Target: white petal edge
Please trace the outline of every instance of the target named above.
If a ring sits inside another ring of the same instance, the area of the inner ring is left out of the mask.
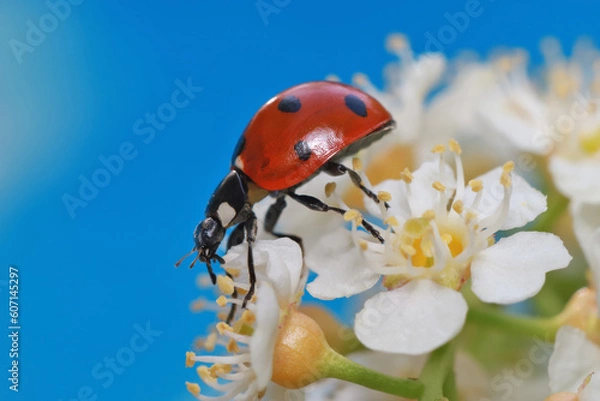
[[[563,326],[557,333],[554,351],[549,361],[548,371],[550,382],[549,382],[552,392],[557,393],[562,391],[576,393],[586,377],[591,373],[595,371],[599,374],[600,364],[600,348],[585,337],[585,333],[575,328],[568,326]]]
[[[385,352],[412,355],[418,355],[429,352],[444,344],[459,333],[465,322],[468,307],[466,302],[460,293],[429,280],[415,280],[400,288],[378,294],[366,301],[363,309],[356,315],[354,328],[358,339],[366,346],[371,349]]]
[[[315,298],[327,300],[351,296],[370,289],[378,282],[380,275],[375,273],[368,268],[369,263],[352,241],[351,234],[347,229],[340,229],[323,237],[321,242],[306,258],[307,263],[318,275],[312,282],[307,285],[307,291]]]
[[[277,334],[277,329],[279,324],[280,312],[275,291],[268,282],[263,282],[258,286],[257,293],[256,316],[255,329],[250,340],[250,352],[252,367],[256,374],[256,381],[258,386],[261,390],[265,388],[271,379],[273,366],[272,365],[274,350]]]
[[[591,203],[600,203],[600,181],[598,178],[600,175],[600,161],[590,159],[577,161],[568,160],[559,156],[550,157],[549,168],[555,183],[560,192],[567,197],[574,200]]]
[[[578,202],[572,202],[570,206],[573,219],[574,232],[583,251],[587,261],[594,274],[599,285],[600,283],[600,204],[586,204]]]
[[[566,267],[572,258],[559,237],[551,233],[533,232],[519,232],[509,237],[501,239],[499,242],[476,255],[471,264],[472,282],[472,290],[482,301],[490,303],[509,304],[522,301],[533,296],[539,292],[545,281],[545,273]]]
[[[579,401],[597,401],[600,393],[600,369],[597,369],[591,378],[590,382],[586,386],[581,392],[579,396]]]
[[[539,215],[547,210],[547,204],[545,195],[535,189],[525,180],[516,173],[512,173],[512,193],[508,215],[501,228],[503,230],[520,227],[535,219]],[[484,217],[492,215],[499,206],[504,196],[504,188],[500,182],[502,168],[498,167],[476,178],[483,182],[483,193],[477,209]],[[464,203],[468,208],[473,202],[476,194],[468,188],[465,192]]]

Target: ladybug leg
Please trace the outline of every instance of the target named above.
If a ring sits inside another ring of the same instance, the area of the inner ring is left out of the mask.
[[[238,224],[231,233],[227,241],[226,250],[228,250],[232,247],[240,244],[244,241],[245,229],[244,224]],[[226,320],[226,324],[230,324],[234,317],[237,310],[237,304],[233,303],[232,304]],[[237,288],[234,287],[234,291],[231,295],[233,299],[237,299],[238,295]],[[227,272],[227,276],[233,279],[232,275]]]
[[[285,199],[285,195],[281,194],[283,195],[277,197],[276,202],[271,205],[268,210],[265,217],[264,226],[265,231],[279,238],[286,237],[291,239],[299,244],[303,251],[303,246],[302,239],[298,236],[290,234],[286,234],[280,233],[274,231],[275,226],[287,204]]]
[[[355,185],[364,193],[370,198],[374,201],[379,204],[381,202],[373,191],[368,188],[364,186],[362,179],[359,174],[355,171],[341,164],[329,161],[325,166],[324,171],[333,176],[338,176],[347,173],[350,177],[354,185]],[[384,202],[386,209],[390,207],[388,203]]]
[[[252,212],[249,218],[244,224],[246,232],[246,239],[248,246],[247,262],[249,275],[250,287],[247,294],[245,295],[243,303],[241,308],[245,308],[247,303],[252,297],[255,291],[256,281],[256,275],[255,271],[254,264],[253,252],[252,247],[255,241],[257,233],[257,220],[256,215]]]
[[[312,210],[324,212],[333,211],[339,214],[344,215],[348,210],[328,205],[317,198],[307,195],[300,195],[293,192],[289,192],[286,194],[296,201],[303,205]],[[379,231],[375,227],[365,220],[361,218],[361,225],[375,238],[381,243],[384,243],[384,240]]]

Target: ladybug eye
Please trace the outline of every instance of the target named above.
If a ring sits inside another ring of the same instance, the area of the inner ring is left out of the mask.
[[[302,106],[300,99],[295,96],[287,96],[282,99],[281,100],[278,105],[278,110],[279,110],[286,113],[293,113],[299,111]]]
[[[345,96],[345,105],[354,113],[359,116],[363,117],[367,117],[367,108],[364,102],[360,98],[352,94],[348,94],[350,95]]]

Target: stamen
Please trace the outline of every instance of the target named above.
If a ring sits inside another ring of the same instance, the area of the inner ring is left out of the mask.
[[[225,296],[221,295],[216,301],[217,304],[221,307],[222,307],[226,306],[227,302],[227,298]]]
[[[460,215],[461,215],[464,209],[464,204],[462,200],[458,200],[453,203],[452,208],[454,211]]]
[[[388,202],[392,200],[392,196],[389,192],[385,191],[380,191],[377,193],[377,197],[380,201],[384,202]]]
[[[186,387],[189,393],[190,392],[193,396],[198,397],[200,394],[200,387],[197,383],[185,382]]]
[[[441,182],[437,181],[435,181],[432,185],[432,187],[438,191],[443,193],[446,189],[446,188]]]
[[[190,367],[194,366],[195,362],[194,357],[195,359],[196,355],[194,352],[190,351],[186,352],[186,354],[185,367]]]
[[[217,276],[217,284],[219,288],[224,294],[228,295],[232,295],[234,292],[235,288],[233,280],[230,277],[222,275]]]
[[[445,152],[446,151],[446,147],[442,144],[437,144],[432,148],[431,152],[435,154],[441,154]]]
[[[328,198],[335,192],[337,185],[335,182],[330,182],[326,184],[325,187],[324,191],[327,198]]]
[[[363,164],[361,159],[357,157],[354,157],[352,160],[353,169],[357,172],[359,172],[363,170]]]
[[[359,225],[362,220],[362,215],[358,211],[354,209],[349,209],[351,210],[346,211],[344,215],[343,216],[344,220],[348,222],[351,221],[355,222]]]
[[[454,156],[456,172],[456,188],[455,199],[462,200],[464,196],[465,179],[464,178],[464,170],[461,157],[460,156],[462,150],[458,142],[453,139],[449,140],[449,147],[452,152]]]
[[[241,321],[249,325],[251,325],[256,321],[256,317],[254,313],[251,311],[247,309],[245,309],[240,318]]]
[[[239,353],[240,351],[240,350],[235,340],[232,338],[227,345],[226,350],[230,353]]]
[[[197,362],[206,363],[213,363],[236,364],[240,364],[250,362],[250,353],[243,353],[236,355],[217,355],[219,356],[207,355],[197,356],[193,359]]]
[[[512,192],[512,182],[510,173],[503,171],[500,178],[500,182],[504,189],[504,196],[498,207],[493,214],[483,219],[479,224],[482,230],[485,230],[491,233],[495,233],[501,228],[505,221],[509,211]]]
[[[450,139],[449,142],[449,147],[450,151],[458,155],[462,154],[462,150],[459,144],[456,140],[452,139]]]
[[[423,218],[429,221],[434,220],[436,216],[435,212],[433,210],[429,209],[424,212],[422,216]]]
[[[470,187],[472,191],[476,193],[481,191],[483,188],[483,182],[480,180],[470,180],[468,184]]]
[[[408,184],[410,184],[413,180],[414,177],[410,170],[406,167],[401,173],[400,178]]]
[[[206,382],[210,381],[211,382],[216,382],[216,378],[208,367],[204,365],[203,365],[196,367],[196,371],[198,375],[202,380],[202,381]]]
[[[390,216],[383,221],[384,225],[390,226],[393,227],[397,227],[399,224],[398,220],[394,216]]]
[[[231,326],[224,322],[219,322],[216,324],[216,328],[219,334],[222,335],[226,332],[229,331],[233,331],[233,329]]]

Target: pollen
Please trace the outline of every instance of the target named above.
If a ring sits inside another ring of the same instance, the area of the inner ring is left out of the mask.
[[[422,218],[428,221],[434,220],[436,216],[434,211],[430,209],[428,210],[427,210],[423,213]]]
[[[467,224],[471,223],[472,221],[476,220],[477,216],[478,215],[474,212],[469,210],[467,212],[465,220]]]
[[[428,227],[429,227],[429,221],[423,218],[414,218],[406,221],[403,228],[405,233],[413,238],[417,238],[421,237],[425,234]]]
[[[354,83],[359,86],[364,86],[368,84],[369,82],[369,80],[365,73],[355,73],[352,78],[353,83]]]
[[[462,150],[459,144],[456,140],[452,139],[450,139],[449,144],[449,149],[454,153],[458,155],[462,154]]]
[[[334,192],[336,190],[337,184],[334,182],[330,182],[325,185],[324,193],[325,192],[326,197],[330,197]]]
[[[231,275],[232,277],[236,278],[240,276],[240,269],[236,268],[235,268],[227,267],[229,268],[225,268],[225,271]]]
[[[380,201],[387,202],[391,201],[392,199],[392,197],[390,193],[386,191],[379,191],[377,195],[377,197]]]
[[[441,154],[445,152],[446,151],[446,147],[442,144],[437,144],[439,145],[435,145],[432,149],[431,152],[437,154]]]
[[[217,284],[219,288],[224,294],[228,295],[232,295],[235,289],[233,280],[230,277],[222,275],[217,276]]]
[[[249,325],[251,325],[256,321],[256,317],[252,311],[245,309],[240,318],[241,321]]]
[[[401,244],[400,247],[401,252],[406,256],[412,256],[416,255],[417,251],[416,250],[413,246],[404,244]]]
[[[433,188],[438,191],[443,193],[446,189],[445,185],[444,185],[440,182],[439,181],[435,181],[432,185]]]
[[[211,370],[206,366],[202,365],[197,367],[196,371],[199,377],[205,382],[214,382],[216,381],[216,377],[212,374]]]
[[[226,332],[232,332],[233,330],[231,326],[224,322],[220,322],[216,324],[216,328],[219,334],[223,335]]]
[[[399,225],[399,223],[395,216],[390,216],[384,220],[384,224],[390,226],[394,227]]]
[[[185,353],[187,354],[186,355],[185,366],[189,368],[194,366],[195,362],[193,358],[197,357],[196,356],[195,352],[189,351]]]
[[[196,383],[186,382],[186,387],[188,391],[189,392],[194,396],[196,397],[200,395],[200,386]]]
[[[476,193],[481,191],[483,188],[483,182],[480,180],[470,180],[468,184],[470,187],[472,191]]]
[[[228,364],[223,364],[217,363],[210,367],[211,374],[212,376],[217,377],[223,374],[226,374],[231,372],[232,368],[232,366]]]
[[[205,305],[206,307],[206,302],[204,299],[200,298],[197,299],[191,302],[190,307],[191,311],[194,312],[199,312],[204,309]]]
[[[364,167],[361,159],[357,157],[354,157],[352,160],[353,169],[358,172],[363,170],[363,166]]]
[[[360,245],[361,250],[366,251],[368,249],[368,245],[367,241],[363,240],[362,239],[359,243],[359,247]]]
[[[225,296],[221,295],[218,299],[217,297],[216,303],[221,307],[222,307],[226,306],[227,302],[227,298]]]
[[[514,170],[515,165],[514,161],[509,161],[505,163],[502,168],[503,170],[503,172],[510,173]]]
[[[401,173],[400,178],[407,183],[411,183],[412,182],[414,177],[410,170],[409,170],[407,166]]]
[[[461,215],[464,209],[464,204],[462,200],[458,200],[453,203],[452,207],[455,212]]]
[[[447,233],[441,235],[441,238],[447,246],[448,245],[453,241],[453,239],[452,235],[451,235]]]
[[[390,34],[386,41],[386,47],[388,51],[393,52],[397,52],[401,51],[405,49],[409,46],[406,36],[399,34]]]
[[[226,348],[229,353],[239,353],[240,351],[239,347],[236,341],[232,339],[231,338],[226,347]]]
[[[204,347],[207,351],[212,352],[215,348],[217,341],[217,334],[216,332],[212,332],[206,339],[204,343]]]
[[[361,213],[354,209],[349,209],[351,210],[346,211],[343,216],[345,221],[358,221],[362,220],[362,218]]]

